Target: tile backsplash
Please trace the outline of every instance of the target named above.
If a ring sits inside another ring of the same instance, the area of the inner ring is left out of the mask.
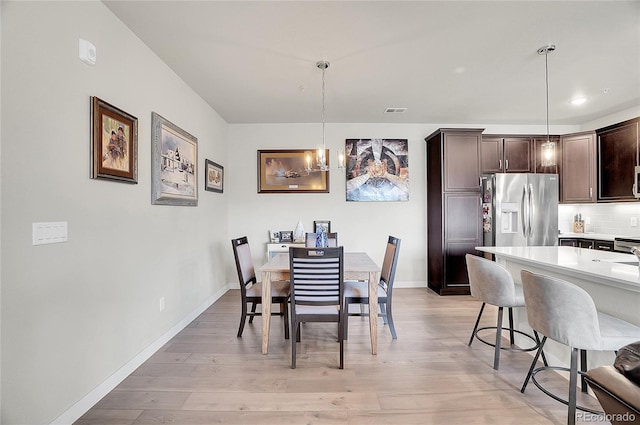
[[[585,232],[589,232],[631,237],[640,237],[640,202],[626,202],[622,203],[577,204],[563,204],[559,205],[559,231],[564,232],[572,232],[573,220],[575,215],[580,214],[585,222]],[[635,218],[635,226],[631,225]]]

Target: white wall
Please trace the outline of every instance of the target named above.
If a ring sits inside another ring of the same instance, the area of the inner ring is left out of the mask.
[[[204,191],[199,183],[199,207],[152,206],[150,202],[151,111],[157,112],[198,138],[198,167],[203,167],[205,157],[227,166],[227,125],[219,116],[98,1],[72,2],[2,2],[2,97],[1,228],[2,424],[38,424],[51,422],[179,323],[225,288],[225,253],[230,250],[227,232],[227,196]],[[139,118],[139,183],[135,185],[90,179],[90,98],[93,94]],[[69,242],[60,244],[36,246],[31,245],[31,222],[69,221]],[[78,38],[89,39],[97,48],[97,64],[93,68],[78,60]],[[159,313],[159,297],[166,297],[166,309]]]

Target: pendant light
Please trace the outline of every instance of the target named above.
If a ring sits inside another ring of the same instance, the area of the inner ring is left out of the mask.
[[[549,88],[548,65],[548,55],[557,49],[555,45],[548,45],[540,48],[537,51],[539,55],[545,55],[545,75],[546,97],[546,119],[547,141],[541,145],[541,164],[543,167],[556,166],[556,142],[551,142],[549,132]]]
[[[325,75],[326,69],[330,66],[330,62],[326,61],[318,61],[316,65],[322,72],[322,144],[317,149],[315,153],[317,170],[322,171],[328,171],[329,167],[327,161],[327,157],[325,127]],[[344,150],[338,150],[338,168],[345,168],[345,154]],[[311,166],[311,153],[307,152],[305,156],[306,166],[307,173],[314,170]]]

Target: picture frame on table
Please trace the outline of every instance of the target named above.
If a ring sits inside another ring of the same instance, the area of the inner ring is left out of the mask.
[[[274,230],[269,230],[270,242],[273,243],[279,243],[280,241],[280,231]]]
[[[280,231],[280,235],[279,242],[284,243],[292,243],[293,241],[293,231]]]
[[[315,164],[314,158],[315,150],[257,150],[258,162],[257,166],[258,182],[258,193],[329,193],[329,172],[314,168]],[[328,165],[329,153],[326,149],[325,156]]]
[[[104,179],[134,184],[138,183],[138,121],[136,117],[95,96],[90,96],[91,112],[91,175],[91,179]]]
[[[224,167],[208,159],[205,159],[205,190],[214,192],[223,193],[224,173]]]
[[[182,129],[155,112],[152,113],[152,204],[159,205],[192,206],[197,206],[198,202],[197,138]]]
[[[322,233],[323,231],[326,233],[330,233],[331,231],[331,222],[328,220],[314,220],[314,233]]]

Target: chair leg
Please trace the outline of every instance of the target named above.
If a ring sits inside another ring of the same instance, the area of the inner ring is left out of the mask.
[[[301,340],[301,324],[299,321],[297,324],[297,331],[296,338],[296,342],[300,342]]]
[[[392,339],[397,339],[397,335],[395,329],[392,312],[392,307],[391,303],[386,303],[386,316],[390,330],[392,335]]]
[[[471,346],[472,343],[476,333],[483,311],[485,307],[485,304],[484,301],[481,307],[470,338],[469,341],[468,346]]]
[[[525,380],[521,389],[521,393],[524,393],[527,385],[531,377],[536,364],[540,355],[543,351],[544,344],[546,343],[547,337],[543,335],[543,338],[536,353],[532,362]]]
[[[388,316],[387,312],[386,305],[385,303],[379,303],[380,308],[382,317],[383,318],[383,322],[385,325],[388,324]]]
[[[284,329],[285,339],[289,339],[290,338],[289,329],[289,324],[288,303],[289,302],[285,301],[280,306],[284,321]]]
[[[587,384],[585,378],[585,374],[587,370],[587,351],[585,350],[580,350],[580,357],[581,371],[583,372],[581,375],[581,391],[584,393],[588,392],[587,391]]]
[[[256,309],[257,303],[253,302],[252,304],[251,313],[255,313]],[[251,315],[249,319],[249,322],[250,324],[253,323],[254,315]]]
[[[510,306],[508,309],[510,334],[510,344],[513,346],[515,343],[514,334],[513,315],[513,310]]]
[[[570,377],[569,382],[568,416],[567,423],[569,425],[575,425],[577,391],[576,387],[577,383],[577,369],[578,355],[579,349],[573,347],[571,350]]]
[[[541,354],[544,366],[547,367],[548,367],[548,363],[545,356],[544,351],[541,351]],[[533,331],[535,338],[536,342],[540,347],[540,341],[538,333],[535,331]]]
[[[343,315],[343,337],[346,341],[348,338],[348,332],[349,308],[349,304],[345,298],[345,301],[342,313]]]
[[[498,314],[496,330],[496,337],[494,355],[494,364],[493,368],[498,371],[499,365],[501,345],[502,330],[503,312],[503,307],[498,307]]]
[[[242,309],[240,323],[238,333],[237,332],[237,337],[241,337],[243,332],[243,329],[245,325],[245,322],[247,314],[247,307],[246,302],[242,302]]]
[[[291,316],[291,330],[293,333],[293,337],[291,338],[292,348],[291,368],[294,369],[296,368],[296,343],[299,337],[299,325],[296,321],[295,316],[292,311]]]
[[[344,368],[344,321],[343,323],[341,319],[338,324],[338,334],[340,355],[339,362],[339,368],[342,369]],[[345,317],[343,313],[341,317]]]

